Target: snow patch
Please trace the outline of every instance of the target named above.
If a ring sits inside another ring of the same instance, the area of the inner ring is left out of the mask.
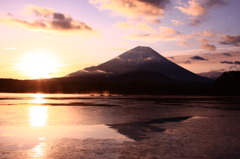
[[[145,61],[149,61],[153,60],[153,57],[148,57],[143,60]]]

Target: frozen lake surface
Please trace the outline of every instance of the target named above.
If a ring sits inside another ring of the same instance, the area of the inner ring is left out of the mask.
[[[67,94],[20,94],[0,93],[0,158],[52,158],[83,158],[102,159],[127,158],[146,159],[150,158],[173,159],[240,159],[240,97],[219,97],[197,96],[121,96],[113,95],[111,96]]]

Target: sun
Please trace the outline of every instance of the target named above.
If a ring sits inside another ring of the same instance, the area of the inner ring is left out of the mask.
[[[25,75],[34,79],[46,78],[50,78],[54,75],[53,74],[57,72],[57,70],[59,67],[60,66],[57,58],[53,56],[50,52],[46,51],[42,51],[38,50],[40,51],[36,51],[30,52],[25,54],[21,60],[21,61],[18,66],[19,68]]]

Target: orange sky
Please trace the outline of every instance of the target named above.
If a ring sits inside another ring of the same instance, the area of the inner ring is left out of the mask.
[[[181,0],[177,1],[169,0],[155,0],[153,1],[141,0],[132,1],[128,0],[95,0],[79,1],[75,0],[63,1],[49,1],[21,0],[17,1],[9,0],[1,3],[0,8],[0,51],[1,60],[0,69],[0,78],[16,78],[20,79],[43,78],[60,77],[92,65],[96,65],[111,59],[128,50],[139,45],[144,46],[149,46],[161,54],[165,56],[193,55],[205,53],[213,54],[221,52],[234,52],[239,51],[240,41],[240,33],[239,31],[240,23],[238,19],[240,2],[232,0]],[[187,69],[197,72],[205,72],[207,69],[190,65],[186,65]]]

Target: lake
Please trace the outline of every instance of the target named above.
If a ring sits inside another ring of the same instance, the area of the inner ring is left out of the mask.
[[[240,97],[190,96],[150,96],[146,95],[136,96],[107,95],[65,94],[30,94],[0,93],[0,158],[52,158],[90,158],[95,159],[99,158],[103,159],[126,158],[146,159],[150,158],[175,159],[236,159],[240,158]]]

